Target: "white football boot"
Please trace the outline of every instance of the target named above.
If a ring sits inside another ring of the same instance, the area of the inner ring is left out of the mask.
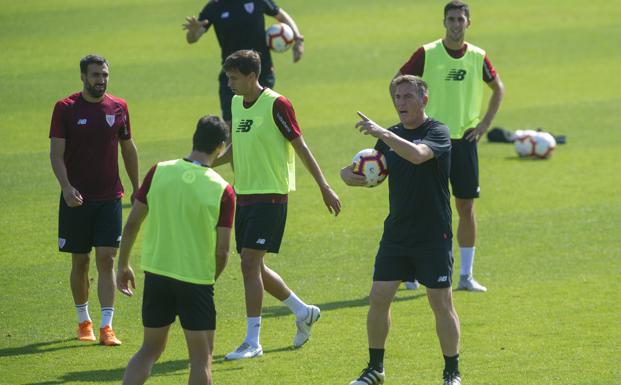
[[[458,290],[462,290],[474,292],[486,292],[488,288],[478,283],[472,276],[462,275],[461,274],[457,289]]]
[[[246,359],[250,358],[259,357],[263,355],[263,350],[261,345],[254,347],[244,341],[236,350],[229,353],[225,355],[225,360],[233,360]]]
[[[311,331],[312,325],[319,320],[320,316],[320,310],[317,306],[309,305],[307,309],[308,309],[308,314],[305,319],[300,321],[296,321],[297,332],[294,339],[293,346],[294,348],[298,348],[305,344],[310,338]]]

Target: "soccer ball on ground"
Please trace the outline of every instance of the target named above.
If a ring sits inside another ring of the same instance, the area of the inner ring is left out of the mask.
[[[518,130],[515,137],[514,144],[516,151],[520,157],[533,157],[541,159],[547,159],[551,157],[552,153],[556,146],[556,140],[551,134],[543,131],[525,130]]]
[[[367,182],[366,187],[373,187],[378,185],[386,179],[388,172],[386,160],[383,154],[374,149],[364,149],[357,153],[352,160],[353,172],[360,175],[364,176]]]
[[[268,47],[272,50],[276,52],[283,52],[289,49],[293,45],[294,41],[294,32],[289,25],[282,23],[278,23],[269,27],[266,32],[266,42]]]

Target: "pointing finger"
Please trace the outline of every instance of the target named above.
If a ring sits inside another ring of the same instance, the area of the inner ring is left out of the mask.
[[[359,111],[357,111],[357,114],[365,121],[370,121],[370,119],[361,112]]]

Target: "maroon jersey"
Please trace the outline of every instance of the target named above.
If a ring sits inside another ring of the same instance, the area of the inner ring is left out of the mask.
[[[56,103],[52,117],[49,137],[65,138],[65,147],[64,160],[67,170],[68,179],[72,186],[77,189],[85,200],[98,201],[114,200],[123,196],[123,187],[119,176],[118,163],[118,155],[119,139],[124,140],[132,139],[129,116],[126,101],[105,93],[102,101],[97,103],[87,102],[80,93],[76,93]]]
[[[295,111],[290,101],[283,96],[279,96],[273,103],[273,120],[285,138],[291,141],[302,135],[296,118]],[[250,108],[257,100],[249,103],[243,101],[243,106],[246,108]]]
[[[424,71],[425,55],[425,51],[423,47],[420,47],[400,69],[400,73],[404,75],[413,75],[422,77]],[[496,72],[487,55],[485,55],[483,65],[483,79],[487,84],[496,78]],[[464,46],[459,50],[454,50],[448,49],[445,45],[444,47],[449,55],[454,58],[458,59],[464,56],[466,52],[467,46],[465,43]]]
[[[235,193],[230,183],[226,188],[221,199],[219,218],[216,227],[223,227],[232,228],[235,208]],[[150,189],[153,177],[158,165],[154,165],[145,176],[143,183],[135,195],[135,199],[143,203],[148,205],[147,196]]]

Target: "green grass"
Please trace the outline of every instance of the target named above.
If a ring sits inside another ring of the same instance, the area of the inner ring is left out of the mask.
[[[621,139],[619,128],[619,32],[620,8],[608,1],[479,1],[471,1],[472,21],[468,39],[486,49],[507,87],[507,95],[495,123],[509,129],[544,127],[569,139],[548,162],[517,160],[511,146],[480,143],[482,197],[477,203],[479,228],[476,274],[490,291],[482,295],[455,292],[455,301],[462,323],[461,365],[465,384],[621,384],[618,368],[621,325],[619,278],[621,271],[621,179],[617,161]],[[187,46],[180,26],[186,15],[199,13],[204,1],[124,0],[97,2],[49,0],[0,1],[0,192],[0,272],[0,383],[26,385],[119,383],[128,360],[141,344],[140,287],[136,298],[117,297],[115,325],[124,346],[112,349],[73,341],[76,318],[68,285],[69,258],[56,251],[58,186],[49,166],[47,137],[53,102],[80,89],[78,59],[91,51],[105,55],[111,63],[110,92],[127,99],[143,174],[156,161],[186,155],[196,118],[219,111],[216,80],[220,54],[212,30],[197,45]],[[349,189],[339,181],[338,170],[358,150],[374,143],[354,130],[357,109],[386,126],[396,120],[386,88],[391,77],[417,47],[442,35],[440,1],[326,1],[282,0],[278,3],[294,16],[306,38],[306,54],[300,63],[293,65],[289,54],[274,56],[277,73],[277,90],[291,98],[306,138],[329,180],[343,199],[343,213],[336,219],[327,215],[311,177],[299,166],[298,191],[292,194],[285,241],[280,254],[267,259],[300,296],[324,309],[311,343],[299,351],[289,349],[294,332],[293,317],[274,299],[266,298],[262,339],[266,356],[246,362],[223,363],[222,356],[239,343],[245,330],[242,282],[236,253],[217,285],[218,326],[214,375],[216,384],[347,384],[367,362],[365,320],[373,259],[387,208],[387,185],[372,189]],[[386,363],[389,384],[438,384],[442,361],[424,291],[399,291],[393,309],[393,327],[388,341]],[[149,384],[185,384],[188,372],[185,346],[178,323],[172,330],[166,351],[154,369]],[[92,291],[91,314],[99,321],[96,294]],[[140,261],[137,247],[133,263]],[[230,179],[229,168],[220,169]]]

